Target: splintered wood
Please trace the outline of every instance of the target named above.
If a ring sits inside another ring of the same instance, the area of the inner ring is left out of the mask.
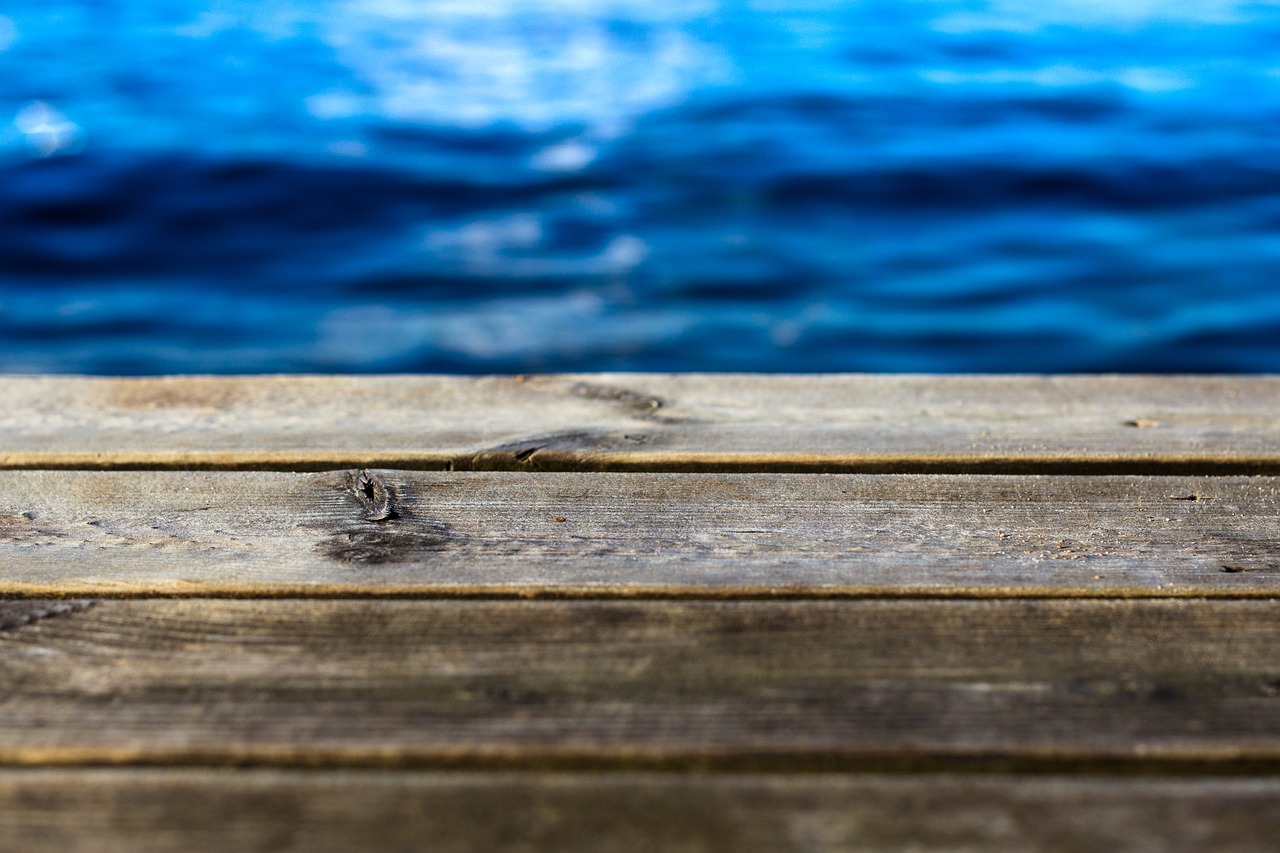
[[[0,837],[22,838],[21,849],[768,850],[1266,849],[1280,825],[1280,379],[1272,377],[581,376],[510,377],[10,378],[0,380],[0,583]]]

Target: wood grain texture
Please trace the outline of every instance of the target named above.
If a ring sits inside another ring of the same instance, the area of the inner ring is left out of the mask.
[[[1001,475],[744,475],[353,471],[307,474],[260,472],[33,472],[0,472],[0,594],[13,596],[294,595],[882,596],[886,595],[1019,596],[1254,596],[1280,593],[1280,483],[1271,478],[1056,477]]]
[[[22,850],[995,850],[1254,850],[1274,847],[1280,818],[1280,479],[1280,459],[1280,377],[1037,377],[588,375],[521,377],[0,378],[0,570],[0,846],[19,838]]]
[[[620,773],[561,774],[236,770],[0,770],[0,837],[19,840],[28,853],[171,851],[404,851],[674,851],[732,851],[736,853],[852,851],[988,851],[992,853],[1126,851],[1249,853],[1273,848],[1280,831],[1280,783],[1277,778],[1203,780],[837,774],[757,776]]]
[[[249,468],[307,470],[370,466],[439,469],[718,471],[1172,473],[1280,473],[1280,377],[1043,377],[811,376],[596,374],[575,376],[502,377],[1,378],[0,466],[10,468]]]
[[[1201,769],[1280,771],[1280,601],[607,602],[263,601],[108,601],[28,621],[0,634],[0,682],[8,686],[0,728],[0,764],[239,764],[394,767],[869,770],[965,767],[1072,769],[1125,766],[1161,772]],[[6,604],[6,618],[51,604],[28,600]]]

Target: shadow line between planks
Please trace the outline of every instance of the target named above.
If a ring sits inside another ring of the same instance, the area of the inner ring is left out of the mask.
[[[858,456],[788,454],[682,454],[660,455],[570,454],[545,451],[532,456],[441,456],[429,454],[335,455],[300,455],[274,452],[162,454],[14,454],[0,458],[0,470],[97,471],[239,471],[309,473],[346,469],[394,469],[412,471],[483,471],[525,473],[547,472],[620,473],[901,474],[1090,475],[1183,476],[1280,476],[1280,457],[1232,458],[1189,456],[1121,456],[1113,457],[944,455]]]
[[[1280,599],[1280,589],[1214,589],[1201,587],[1141,588],[1111,588],[1095,590],[1024,587],[817,588],[805,589],[718,586],[705,588],[629,587],[584,587],[490,588],[466,586],[358,588],[342,586],[302,586],[288,585],[167,590],[151,589],[120,590],[80,585],[45,586],[0,584],[0,600],[352,600],[465,601],[814,601],[923,601],[1158,600],[1251,601]]]
[[[1272,776],[1280,774],[1280,752],[1186,752],[1176,755],[1128,755],[1076,753],[925,753],[899,752],[843,754],[826,751],[753,752],[746,750],[712,754],[693,752],[652,752],[622,748],[557,752],[550,751],[400,752],[287,749],[258,749],[248,750],[177,750],[153,753],[113,752],[108,750],[40,749],[0,751],[0,768],[226,768],[400,771],[616,772],[788,774],[844,773],[913,774],[925,773],[1067,775],[1167,778]]]

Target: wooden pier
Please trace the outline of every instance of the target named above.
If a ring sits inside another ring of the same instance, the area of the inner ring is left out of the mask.
[[[613,375],[507,377],[5,378],[0,387],[0,850],[353,850],[405,851],[1268,850],[1280,840],[1280,377],[1026,377]]]

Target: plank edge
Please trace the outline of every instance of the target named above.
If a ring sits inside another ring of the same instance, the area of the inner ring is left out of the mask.
[[[52,584],[0,583],[0,600],[333,600],[435,600],[656,601],[867,601],[920,600],[961,601],[1008,600],[1272,600],[1280,598],[1280,588],[1262,587],[1232,589],[1186,585],[1160,587],[1100,586],[1095,588],[1042,586],[857,586],[773,587],[752,585],[654,586],[615,584],[585,585],[472,585],[370,586],[335,584],[143,585],[66,583]]]

